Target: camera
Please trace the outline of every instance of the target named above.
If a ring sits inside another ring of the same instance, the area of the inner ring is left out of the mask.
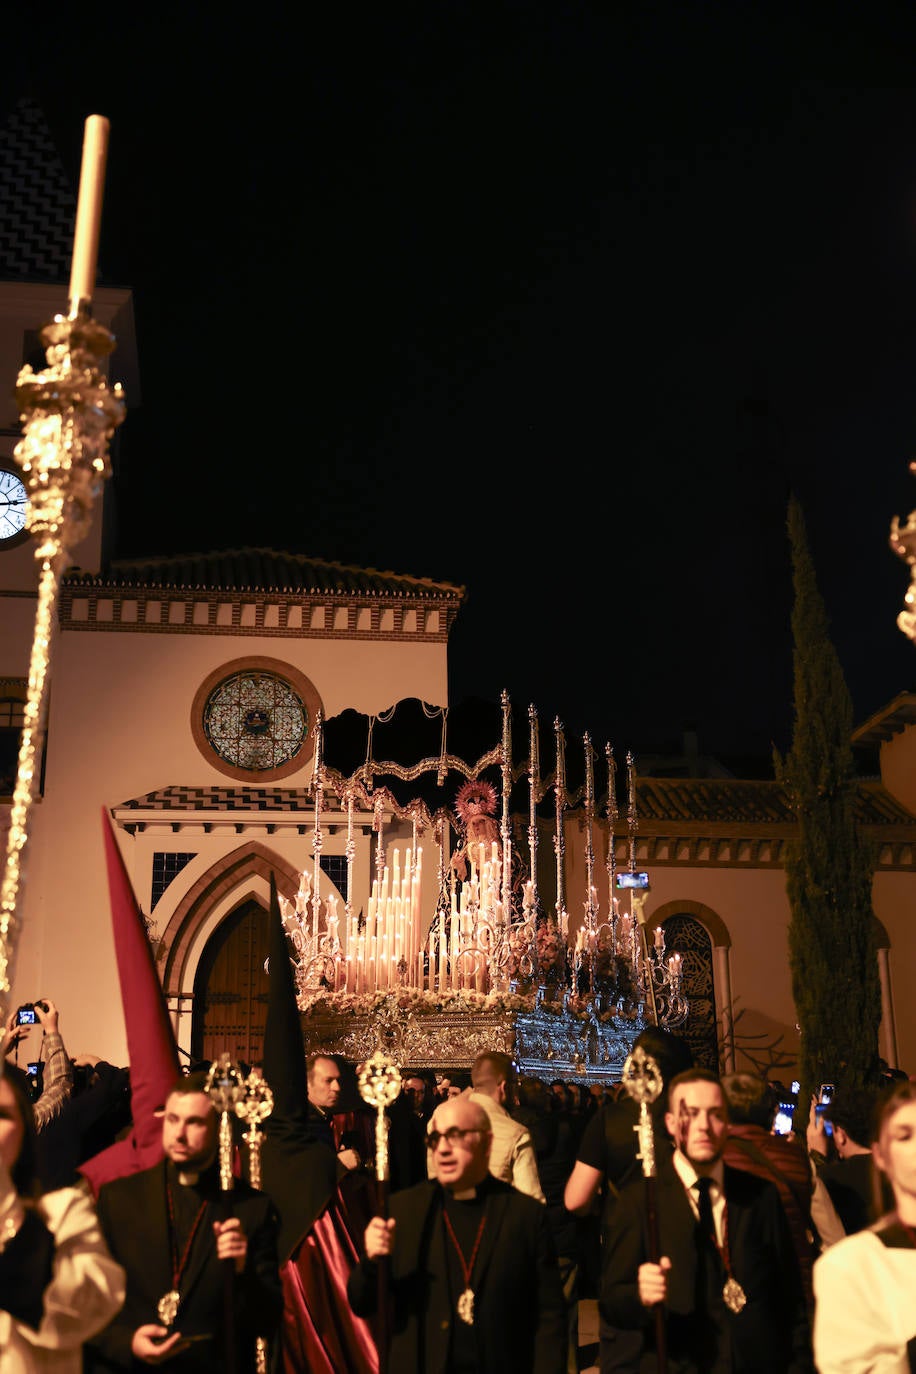
[[[36,1003],[24,1004],[18,1008],[16,1025],[35,1025],[38,1021],[35,1009],[37,1006],[42,1012],[47,1012],[48,1008],[46,1003],[40,1001]]]
[[[645,871],[633,872],[635,871],[626,871],[616,875],[616,885],[618,889],[644,889],[649,887],[649,874]]]

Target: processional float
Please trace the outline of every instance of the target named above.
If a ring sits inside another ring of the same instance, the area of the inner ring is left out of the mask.
[[[529,707],[529,757],[515,770],[511,752],[511,706],[503,692],[501,739],[472,766],[448,752],[444,728],[440,755],[407,766],[368,759],[352,775],[343,777],[328,761],[320,718],[315,732],[313,865],[301,873],[298,892],[280,900],[281,917],[291,948],[306,1046],[360,1061],[382,1047],[403,1067],[467,1067],[483,1049],[512,1053],[522,1071],[539,1076],[616,1082],[639,1031],[648,1024],[681,1027],[689,1010],[680,952],[667,953],[662,928],[647,942],[645,916],[648,875],[637,871],[636,769],[632,754],[627,755],[628,866],[617,872],[617,781],[613,750],[607,745],[606,906],[599,897],[595,839],[598,817],[592,739],[584,735],[584,784],[573,797],[567,789],[565,732],[559,719],[554,722],[555,766],[548,778],[541,777],[537,711]],[[322,897],[323,815],[334,797],[347,819],[345,910],[340,919],[336,892]],[[567,909],[565,823],[573,801],[584,807],[586,898],[582,922],[572,931]],[[428,771],[441,781],[456,770],[466,778],[456,796],[457,817],[443,807],[433,813],[419,797],[401,806],[384,782],[386,772],[409,784]],[[355,817],[358,806],[361,826],[371,813],[375,835],[375,874],[365,915],[352,903]],[[539,805],[554,812],[555,898],[547,910],[538,889]],[[439,852],[432,910],[424,907],[421,836],[429,831]],[[384,815],[410,824],[411,836],[403,861],[399,849],[384,848]],[[517,780],[528,781],[527,829],[511,822],[510,791]],[[457,850],[448,853],[453,823],[462,835]],[[502,807],[496,787],[484,777],[487,769],[501,779]]]

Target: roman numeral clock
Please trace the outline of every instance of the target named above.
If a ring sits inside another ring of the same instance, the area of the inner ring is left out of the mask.
[[[21,542],[25,535],[25,526],[28,503],[28,494],[24,482],[17,472],[7,468],[0,468],[0,549],[14,541]]]

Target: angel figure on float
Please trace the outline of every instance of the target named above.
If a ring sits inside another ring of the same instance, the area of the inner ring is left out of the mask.
[[[493,844],[497,845],[498,857],[502,856],[499,828],[496,820],[497,794],[491,783],[481,780],[467,781],[460,789],[456,798],[456,808],[462,828],[461,839],[450,861],[450,865],[457,878],[463,882],[468,878],[470,870],[469,861],[478,872],[482,867],[481,858],[490,859]]]

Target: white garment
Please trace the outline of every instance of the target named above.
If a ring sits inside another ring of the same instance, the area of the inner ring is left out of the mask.
[[[875,1233],[875,1228],[869,1228],[840,1240],[822,1253],[813,1266],[815,1305],[813,1336],[815,1361],[819,1374],[911,1374],[906,1343],[916,1337],[916,1249],[886,1247]],[[887,1224],[886,1218],[878,1225],[883,1229]]]
[[[112,1257],[101,1231],[93,1200],[87,1184],[44,1194],[36,1209],[56,1242],[51,1280],[44,1294],[44,1314],[37,1330],[13,1319],[8,1312],[0,1310],[0,1374],[82,1374],[82,1344],[107,1325],[123,1305],[126,1290],[124,1270]],[[9,1186],[0,1198],[0,1230],[5,1219],[14,1219],[21,1209],[21,1201]],[[8,1184],[9,1176],[0,1168],[0,1178]]]

